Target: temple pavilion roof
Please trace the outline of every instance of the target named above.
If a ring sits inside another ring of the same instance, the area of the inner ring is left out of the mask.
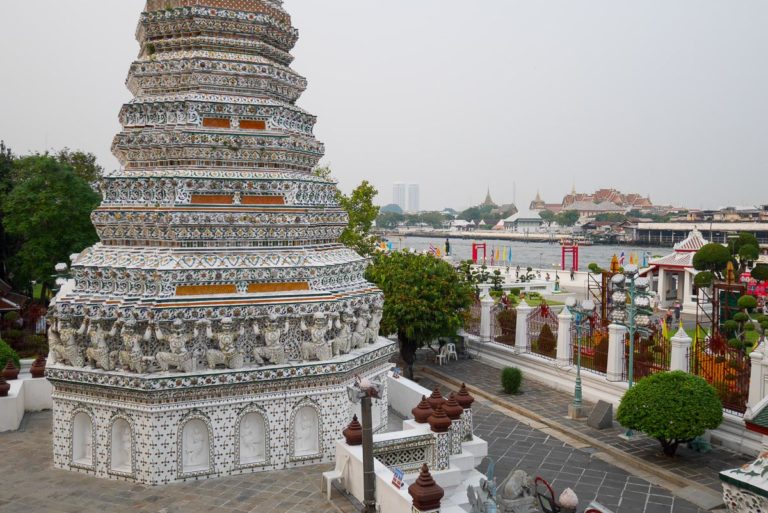
[[[687,238],[674,245],[674,252],[659,258],[652,259],[649,265],[660,267],[684,267],[693,268],[693,258],[696,252],[708,242],[696,228],[688,234]]]

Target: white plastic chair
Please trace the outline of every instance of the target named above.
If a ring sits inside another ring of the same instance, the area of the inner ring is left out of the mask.
[[[454,343],[448,343],[447,345],[446,343],[448,360],[449,362],[452,358],[458,361],[458,353],[457,355],[456,347]]]
[[[439,352],[436,357],[438,364],[442,366],[443,365],[448,361],[448,347],[449,346],[445,345],[441,347]]]
[[[327,499],[331,500],[331,493],[332,483],[336,480],[340,480],[343,484],[344,476],[348,461],[348,456],[344,455],[341,462],[337,462],[336,468],[334,470],[323,472],[322,475],[321,490],[325,489],[327,495]]]

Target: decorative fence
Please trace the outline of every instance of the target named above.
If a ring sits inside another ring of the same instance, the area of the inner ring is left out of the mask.
[[[550,359],[555,359],[557,355],[557,342],[558,320],[556,315],[552,309],[543,301],[540,306],[534,309],[527,317],[528,335],[531,352],[543,357]]]
[[[696,342],[689,352],[690,372],[702,377],[716,389],[725,410],[741,416],[746,410],[746,405],[749,393],[751,365],[750,359],[745,350],[729,346],[724,336],[719,333],[715,333],[706,339]]]
[[[577,336],[577,331],[574,323],[572,324],[571,331],[572,349],[570,353],[570,363],[575,366],[580,347],[581,353],[581,368],[604,376],[607,372],[608,359],[609,335],[608,328],[595,319],[591,319],[582,326],[580,345]]]
[[[498,303],[491,310],[491,339],[495,342],[511,346],[515,346],[515,342],[517,319],[517,309]]]
[[[671,360],[671,343],[663,334],[660,330],[654,329],[650,336],[642,337],[637,333],[635,339],[633,359],[633,382],[642,378],[656,373],[669,371]],[[625,335],[625,356],[624,379],[628,379],[629,359],[630,346],[629,341],[629,334]]]

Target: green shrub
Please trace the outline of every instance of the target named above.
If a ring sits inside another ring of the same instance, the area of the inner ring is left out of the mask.
[[[521,385],[523,376],[520,369],[512,367],[505,367],[501,374],[501,380],[504,391],[509,394],[517,394]]]
[[[18,355],[7,343],[0,339],[0,370],[5,367],[9,359],[13,360],[16,367],[20,367],[20,360]]]
[[[680,443],[686,443],[703,434],[708,429],[715,429],[721,424],[723,416],[722,405],[716,390],[702,378],[679,371],[654,374],[638,381],[636,385],[624,394],[617,412],[617,420],[624,427],[643,432],[648,436],[659,441],[666,456],[673,457]]]
[[[19,319],[20,316],[18,312],[14,311],[11,311],[4,314],[3,318],[6,322],[10,323],[15,322]]]
[[[737,300],[737,305],[740,309],[744,309],[751,310],[757,307],[757,301],[755,297],[750,295],[744,295]]]
[[[508,308],[499,312],[496,317],[498,324],[501,329],[501,333],[496,336],[496,341],[510,345],[514,345],[515,341],[517,315],[516,310]]]
[[[556,349],[556,338],[548,324],[544,323],[542,327],[540,333],[538,340],[538,348],[542,354],[551,355]]]
[[[509,295],[515,297],[519,297],[521,292],[521,289],[519,288],[510,288],[509,291]]]

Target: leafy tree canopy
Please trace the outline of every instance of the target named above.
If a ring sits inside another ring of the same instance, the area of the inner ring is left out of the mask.
[[[578,221],[580,217],[579,213],[574,210],[569,210],[560,213],[556,215],[556,222],[561,226],[567,227],[574,226]]]
[[[58,161],[71,167],[76,175],[92,185],[97,183],[103,175],[104,170],[102,166],[98,165],[96,161],[96,156],[91,153],[87,153],[80,151],[73,151],[68,148],[63,148],[56,157]]]
[[[393,212],[381,212],[377,218],[376,223],[377,227],[385,229],[392,229],[397,227],[400,223],[404,222],[406,218],[404,214]]]
[[[542,210],[539,215],[542,219],[543,220],[547,223],[551,223],[556,222],[556,214],[553,212],[549,210]]]
[[[606,222],[621,223],[627,221],[627,216],[623,214],[614,212],[612,213],[602,213],[595,216],[595,221],[600,222]]]
[[[370,233],[379,212],[379,207],[373,205],[373,200],[379,192],[369,182],[363,181],[358,187],[353,190],[350,196],[339,194],[339,205],[349,214],[349,224],[340,237],[340,241],[364,256],[369,256],[373,254],[379,239]]]
[[[624,394],[617,412],[617,420],[622,426],[642,432],[660,441],[665,455],[674,456],[679,444],[688,442],[701,435],[708,429],[715,429],[721,424],[723,415],[722,406],[715,389],[700,377],[679,371],[654,374],[642,379]]]
[[[696,270],[703,271],[710,271],[717,277],[721,279],[731,258],[731,254],[728,248],[720,244],[715,243],[711,243],[703,246],[694,256],[693,261],[693,265]]]
[[[751,270],[751,276],[755,279],[761,281],[768,281],[768,264],[758,264]]]
[[[2,204],[3,226],[8,234],[20,239],[19,251],[9,258],[8,266],[14,275],[14,282],[19,286],[26,286],[32,279],[45,284],[49,281],[56,263],[67,262],[70,254],[79,252],[96,242],[98,238],[90,218],[91,211],[99,204],[100,197],[85,180],[77,175],[72,167],[48,155],[36,155],[16,160],[14,164],[15,182],[13,188],[5,197]]]
[[[394,213],[403,215],[402,214],[404,213],[402,209],[399,205],[395,204],[388,204],[380,208],[380,212],[383,214],[384,213]]]
[[[367,269],[366,278],[375,284],[385,293],[385,303],[381,325],[383,333],[397,333],[402,357],[408,365],[408,375],[412,378],[412,367],[417,349],[438,337],[455,335],[458,329],[463,326],[473,299],[473,287],[448,263],[431,255],[401,252],[387,254],[379,253],[374,256],[373,264]]]

